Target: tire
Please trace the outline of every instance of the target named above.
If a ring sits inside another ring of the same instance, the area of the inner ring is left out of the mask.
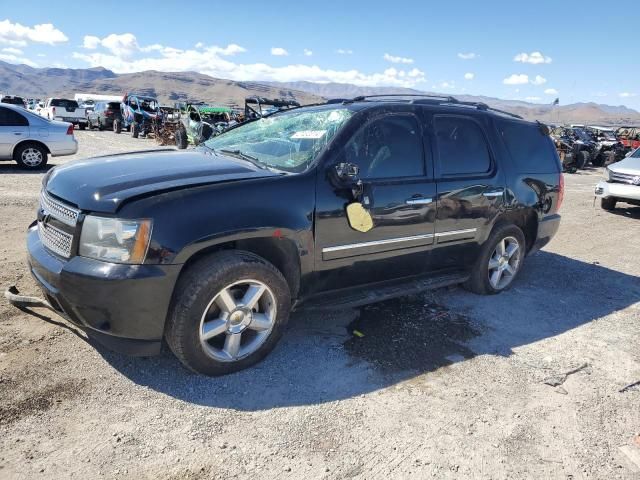
[[[185,131],[181,129],[178,129],[175,134],[175,142],[178,149],[186,149],[188,145],[188,143],[187,136]]]
[[[97,127],[99,131],[103,131],[104,129],[104,127],[99,118],[98,119],[98,123]]]
[[[526,252],[526,244],[524,235],[521,229],[511,224],[503,224],[495,227],[488,239],[484,242],[479,257],[474,266],[469,279],[462,285],[467,289],[478,294],[497,294],[509,287],[521,269]],[[499,246],[505,239],[506,255],[514,248],[509,245],[517,244],[517,249],[512,252],[510,257],[497,258]],[[505,264],[510,267],[513,273],[508,270],[503,270],[496,283],[493,282],[495,273],[498,269],[503,269]],[[490,269],[490,261],[495,267]]]
[[[599,153],[596,157],[591,160],[592,165],[598,167],[602,167],[605,163],[605,159],[609,152],[605,152],[603,153]]]
[[[139,134],[139,126],[135,121],[131,126],[131,128],[130,129],[132,138],[138,138]]]
[[[590,158],[589,152],[588,152],[584,150],[579,152],[578,151],[576,162],[577,160],[577,166],[580,170],[584,168],[588,165]]]
[[[35,170],[43,168],[47,164],[48,156],[46,149],[42,145],[35,143],[26,143],[19,146],[14,153],[14,159],[22,169]]]
[[[183,365],[192,371],[210,376],[224,375],[250,367],[261,360],[272,350],[283,333],[289,316],[291,301],[288,285],[281,273],[271,264],[262,258],[249,252],[226,250],[206,256],[191,266],[182,274],[177,283],[165,330],[165,338],[170,348]],[[254,307],[246,310],[238,300],[251,288],[258,293],[259,287],[264,289]],[[205,329],[204,324],[209,324],[210,332],[217,331],[207,340],[201,337]]]
[[[88,124],[83,123],[79,123],[78,125],[80,130],[85,130],[87,125]]]
[[[92,130],[93,128],[93,126],[90,120],[91,119],[88,119],[87,124],[87,126],[88,130]]]
[[[116,119],[113,123],[113,129],[114,133],[119,134],[121,133],[122,129],[122,125],[120,120]]]
[[[615,198],[611,197],[607,198],[601,198],[601,208],[608,211],[611,211],[615,209],[617,201]]]

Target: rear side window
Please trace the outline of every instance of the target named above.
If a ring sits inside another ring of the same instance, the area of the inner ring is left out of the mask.
[[[78,104],[75,100],[59,99],[52,99],[50,106],[69,108],[78,108]]]
[[[479,175],[486,174],[491,168],[491,159],[487,143],[480,125],[470,118],[454,116],[435,115],[434,124],[439,157],[440,172],[442,176],[453,175]]]
[[[423,176],[425,172],[422,141],[418,123],[414,116],[406,114],[394,114],[384,116],[373,120],[363,126],[351,139],[345,147],[347,161],[359,165],[361,178],[376,179]]]
[[[107,104],[107,108],[110,110],[119,111],[120,109],[120,103],[115,102],[111,102]]]
[[[0,127],[5,126],[29,126],[28,120],[24,116],[19,113],[7,108],[0,107]]]
[[[543,133],[538,125],[502,120],[497,120],[498,127],[507,147],[514,165],[519,172],[526,173],[554,173],[559,171],[559,167],[554,148],[551,141],[548,136]]]

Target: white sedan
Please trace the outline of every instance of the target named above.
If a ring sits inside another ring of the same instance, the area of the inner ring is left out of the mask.
[[[598,183],[595,190],[595,195],[601,198],[601,205],[604,210],[613,210],[618,201],[624,202],[635,205],[640,205],[640,149],[637,149],[624,159],[616,163],[609,165],[604,171],[604,180]]]
[[[22,167],[26,169],[37,169],[45,166],[49,155],[54,156],[74,155],[78,149],[78,143],[74,135],[73,124],[57,121],[51,121],[25,109],[7,104],[0,104],[0,160],[14,160]]]

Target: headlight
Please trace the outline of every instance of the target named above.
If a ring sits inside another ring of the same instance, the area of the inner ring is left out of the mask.
[[[610,171],[608,167],[603,170],[603,176],[604,178],[607,182],[610,181]]]
[[[152,220],[127,220],[93,216],[87,215],[84,220],[80,240],[79,255],[109,262],[132,264],[140,264],[144,261],[148,248],[151,235]]]

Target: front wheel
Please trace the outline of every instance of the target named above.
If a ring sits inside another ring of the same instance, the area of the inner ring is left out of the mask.
[[[132,138],[138,138],[140,131],[139,123],[135,122],[131,125],[130,129]]]
[[[288,320],[291,303],[289,288],[282,274],[271,264],[259,256],[243,251],[221,251],[203,258],[189,268],[179,279],[167,323],[165,336],[169,346],[179,360],[188,368],[198,373],[213,376],[226,374],[246,368],[262,360],[275,346],[282,334]]]
[[[120,120],[117,119],[113,121],[113,129],[114,133],[119,134],[121,133],[122,129],[122,124]]]
[[[183,129],[178,129],[175,133],[175,142],[178,149],[186,149],[188,145],[187,135],[186,131],[182,130]]]
[[[520,270],[524,259],[526,247],[525,238],[521,229],[514,225],[507,224],[496,227],[483,246],[479,257],[474,267],[470,277],[464,285],[470,291],[480,294],[496,294],[506,289],[510,286]]]
[[[601,208],[608,211],[614,210],[616,206],[617,201],[616,199],[612,197],[607,197],[609,198],[601,198]]]

